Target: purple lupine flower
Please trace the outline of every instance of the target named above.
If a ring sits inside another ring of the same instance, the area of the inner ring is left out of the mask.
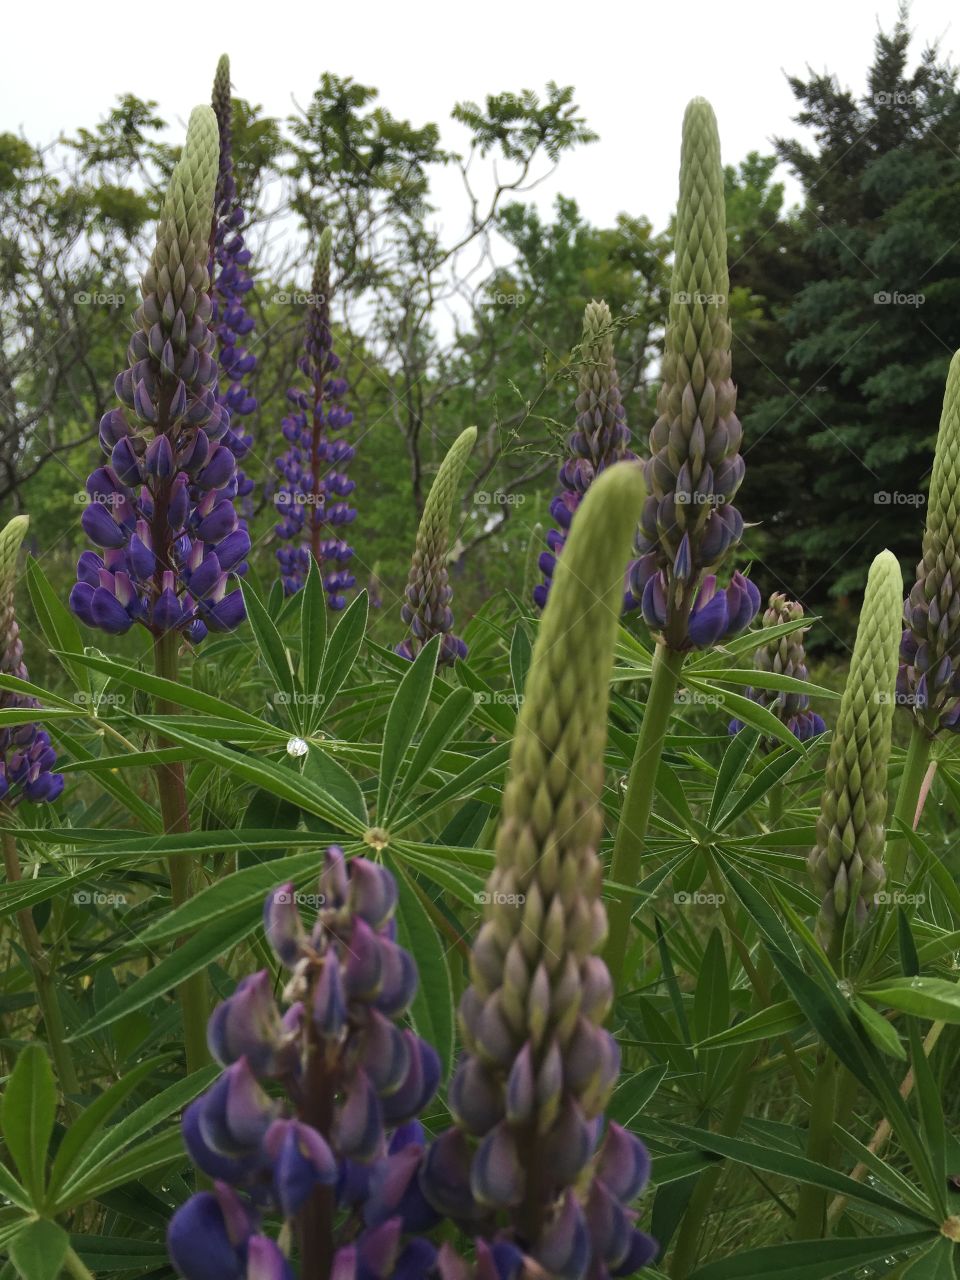
[[[426,1277],[435,1265],[436,1251],[416,1234],[439,1219],[409,1176],[418,1169],[427,1142],[416,1117],[435,1092],[440,1078],[439,1058],[424,1041],[398,1023],[416,994],[417,972],[413,959],[396,941],[397,884],[387,870],[359,857],[347,862],[339,848],[328,848],[316,900],[320,904],[312,931],[305,928],[292,884],[268,894],[264,914],[265,936],[289,978],[282,995],[287,1011],[281,1012],[268,970],[246,977],[210,1017],[207,1043],[224,1072],[183,1114],[184,1143],[196,1166],[217,1182],[215,1191],[197,1194],[175,1213],[167,1235],[171,1259],[185,1280],[207,1280],[210,1255],[228,1269],[220,1273],[248,1277],[252,1249],[263,1250],[267,1277],[294,1277],[296,1273],[262,1231],[261,1215],[271,1212],[296,1226],[304,1275],[312,1275],[310,1223],[326,1212],[333,1231],[333,1209],[348,1209],[353,1217],[342,1240],[327,1240],[332,1274],[347,1277]]]
[[[235,456],[224,439],[229,430],[230,412],[216,400],[217,376],[208,267],[219,134],[213,109],[199,106],[191,115],[186,143],[163,203],[153,255],[141,283],[142,298],[128,350],[128,367],[115,381],[120,406],[105,414],[100,423],[100,444],[109,461],[89,475],[82,527],[101,552],[83,552],[69,601],[73,610],[85,624],[119,635],[138,622],[156,636],[175,630],[196,643],[210,631],[230,631],[245,617],[241,592],[227,590],[229,575],[240,571],[251,542],[234,509],[237,486]]]
[[[280,516],[275,531],[284,544],[276,552],[285,594],[293,594],[304,585],[311,557],[318,561],[330,609],[341,610],[356,580],[348,565],[354,552],[343,536],[345,527],[355,519],[356,511],[347,501],[356,484],[345,474],[356,450],[343,435],[354,419],[343,403],[348,384],[338,373],[340,361],[333,349],[330,321],[330,261],[332,234],[328,226],[321,235],[306,326],[304,350],[298,366],[309,383],[309,389],[291,388],[286,395],[292,406],[281,427],[289,448],[277,461],[280,483],[274,498]]]
[[[242,230],[246,215],[238,201],[233,166],[232,139],[232,107],[229,58],[224,54],[218,62],[212,97],[212,106],[217,118],[220,142],[219,167],[215,196],[210,271],[213,308],[212,325],[216,333],[218,360],[220,367],[217,398],[230,414],[230,426],[222,439],[239,463],[249,452],[254,439],[240,424],[259,407],[249,388],[249,377],[256,367],[256,358],[248,348],[253,340],[254,321],[244,305],[244,298],[254,284],[247,269],[252,253],[245,246]],[[236,475],[237,493],[246,519],[251,517],[253,481],[238,468]]]
[[[633,460],[636,455],[629,449],[630,433],[626,423],[614,353],[612,315],[605,301],[592,301],[585,307],[576,403],[577,416],[575,428],[568,438],[568,454],[559,471],[560,491],[551,501],[550,512],[558,527],[550,530],[546,539],[548,549],[539,555],[539,567],[544,579],[533,590],[534,603],[541,609],[545,606],[557,559],[563,549],[573,517],[585,493],[598,474],[618,461]],[[638,602],[627,589],[624,604],[627,609],[635,608]]]
[[[809,695],[758,688],[746,689],[747,695],[759,705],[768,709],[801,741],[806,741],[826,731],[826,725],[821,716],[809,709]],[[803,682],[808,678],[803,640],[807,626],[768,641],[758,648],[754,657],[755,670],[790,676]],[[771,628],[803,619],[803,606],[780,593],[773,593],[762,618],[763,629]],[[745,725],[735,718],[728,727],[731,734],[739,732]],[[771,750],[778,744],[774,741],[764,741],[764,749]]]
[[[64,776],[53,771],[56,761],[56,756],[47,733],[35,723],[0,727],[0,800],[9,807],[22,799],[39,802],[56,800],[63,790]],[[25,681],[28,677],[15,609],[15,593],[18,553],[29,524],[29,516],[21,515],[10,520],[0,533],[0,673]],[[15,691],[0,690],[0,710],[30,709],[39,705],[35,699]]]

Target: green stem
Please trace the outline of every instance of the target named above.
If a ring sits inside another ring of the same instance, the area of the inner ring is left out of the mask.
[[[205,1034],[209,1005],[206,975],[202,971],[184,980],[177,989],[181,1007],[187,1072],[192,1073],[210,1061]],[[168,834],[188,832],[190,828],[189,813],[183,768],[180,762],[155,765],[155,772],[164,830]],[[167,860],[173,906],[177,907],[188,901],[195,891],[196,865],[192,854],[177,854]],[[168,632],[155,639],[154,649],[155,669],[157,675],[172,681],[177,681],[177,636],[175,632]],[[159,715],[174,714],[177,708],[165,699],[156,698],[156,710]],[[159,736],[157,746],[171,745]]]
[[[837,1060],[831,1051],[823,1050],[819,1061],[812,1100],[807,1149],[807,1158],[819,1164],[829,1167],[832,1144],[837,1092]],[[822,1238],[826,1223],[827,1191],[807,1183],[800,1187],[794,1235],[797,1241]]]
[[[76,1280],[95,1280],[94,1274],[88,1269],[71,1246],[68,1249],[64,1259],[64,1269]]]
[[[900,819],[910,830],[914,830],[917,805],[927,767],[933,739],[923,726],[914,722],[894,811],[894,820]],[[907,868],[909,848],[907,840],[903,839],[892,844],[888,852],[888,864],[891,883],[895,885],[903,883]]]
[[[685,654],[658,644],[653,663],[651,684],[628,781],[626,794],[615,838],[610,873],[612,880],[632,887],[637,882],[653,800],[659,764],[684,660]],[[609,934],[606,946],[606,962],[616,982],[621,977],[627,948],[631,916],[631,898],[613,898],[609,908]]]
[[[48,956],[33,918],[32,912],[29,907],[15,913],[24,949],[27,955],[39,1006],[43,1019],[47,1041],[64,1097],[65,1107],[68,1115],[72,1120],[79,1114],[75,1099],[79,1092],[79,1084],[56,991],[55,979]],[[2,830],[0,840],[7,883],[20,881],[22,876],[15,838],[10,830]],[[9,811],[1,807],[0,816],[6,823],[12,819]]]

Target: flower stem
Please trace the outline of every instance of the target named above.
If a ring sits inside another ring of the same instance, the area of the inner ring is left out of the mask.
[[[26,907],[15,914],[24,949],[27,954],[39,1006],[43,1019],[47,1041],[64,1097],[66,1111],[72,1120],[79,1112],[74,1098],[79,1092],[79,1084],[57,996],[53,972],[30,908]],[[0,836],[6,878],[8,883],[20,881],[22,877],[15,837],[10,830],[4,830]],[[12,816],[7,806],[0,806],[0,818],[7,823]]]
[[[206,976],[201,972],[184,980],[178,987],[182,1015],[185,1055],[188,1074],[194,1072],[210,1061],[206,1040],[206,1026],[209,1010]],[[155,765],[155,773],[164,829],[167,834],[182,833],[190,830],[189,812],[183,768],[180,762]],[[189,900],[195,891],[195,861],[192,854],[176,854],[167,859],[173,906],[177,907]],[[177,677],[177,637],[175,632],[167,632],[155,639],[154,649],[155,671],[158,676],[175,681]],[[176,707],[164,699],[156,698],[156,711],[161,715],[176,713]],[[158,746],[170,745],[158,736]]]
[[[65,1256],[63,1265],[66,1272],[76,1280],[94,1280],[94,1275],[85,1265],[72,1247],[69,1247]]]
[[[894,820],[899,819],[912,831],[916,826],[916,810],[933,740],[928,732],[918,723],[914,722],[894,811]],[[888,850],[888,864],[891,882],[896,885],[902,883],[907,870],[909,847],[905,839],[894,843]]]
[[[823,1048],[820,1054],[811,1105],[811,1113],[807,1147],[807,1158],[823,1166],[829,1166],[836,1105],[837,1081],[837,1060],[830,1050]],[[807,1183],[800,1187],[795,1225],[794,1237],[797,1241],[821,1238],[825,1230],[827,1191]]]
[[[637,882],[655,790],[657,773],[685,654],[658,643],[653,663],[651,684],[628,781],[626,794],[615,838],[610,873],[611,880],[630,886]],[[609,930],[605,958],[614,980],[622,978],[631,918],[631,898],[614,898],[609,907]]]

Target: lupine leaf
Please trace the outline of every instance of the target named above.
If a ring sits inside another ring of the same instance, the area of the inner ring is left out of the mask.
[[[41,1045],[32,1042],[21,1050],[4,1092],[0,1112],[4,1140],[26,1186],[33,1195],[35,1203],[40,1204],[44,1186],[44,1174],[48,1147],[54,1126],[57,1104],[57,1088],[47,1054]]]
[[[60,1274],[69,1244],[69,1238],[66,1232],[56,1223],[47,1219],[39,1219],[28,1224],[13,1240],[9,1247],[10,1257],[23,1280],[55,1280]]]
[[[852,1268],[862,1268],[868,1264],[897,1254],[931,1239],[929,1231],[903,1235],[849,1239],[801,1241],[782,1245],[766,1246],[709,1264],[693,1273],[690,1280],[772,1280],[822,1280],[850,1274]]]
[[[384,729],[377,798],[377,821],[384,826],[388,824],[393,790],[403,764],[404,756],[418,729],[429,701],[434,680],[441,637],[437,634],[427,642],[401,680],[391,702]]]

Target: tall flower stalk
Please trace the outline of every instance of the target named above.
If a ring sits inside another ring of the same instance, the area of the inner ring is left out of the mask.
[[[219,131],[219,163],[215,196],[210,268],[211,292],[213,305],[212,324],[217,338],[217,356],[220,369],[217,394],[218,402],[230,412],[230,425],[223,439],[239,463],[248,454],[254,438],[240,423],[255,412],[258,406],[249,386],[249,378],[256,367],[256,358],[249,348],[253,341],[254,320],[246,309],[244,298],[254,285],[247,268],[252,256],[244,241],[245,212],[238,201],[233,162],[232,132],[233,118],[229,58],[223,54],[218,63],[211,97]],[[237,496],[247,519],[252,513],[253,480],[238,468],[236,475]]]
[[[12,830],[14,809],[24,800],[39,803],[54,802],[63,790],[64,775],[55,772],[56,758],[48,734],[33,721],[0,727],[0,837],[6,881],[11,884],[22,879],[17,843]],[[54,972],[30,907],[15,913],[21,940],[28,961],[47,1040],[69,1109],[80,1088],[57,996]],[[0,674],[21,682],[28,679],[15,605],[18,554],[30,520],[23,515],[14,517],[0,532]],[[0,711],[15,713],[29,710],[37,705],[34,699],[13,689],[0,689]]]
[[[346,605],[346,593],[357,581],[349,567],[354,552],[342,534],[358,513],[347,501],[356,484],[345,472],[356,451],[344,434],[354,419],[343,403],[347,390],[346,380],[339,375],[340,361],[333,348],[330,314],[331,229],[327,226],[321,234],[305,333],[304,350],[298,365],[309,384],[308,391],[293,387],[286,393],[293,408],[283,420],[282,431],[289,447],[277,462],[281,482],[274,499],[280,516],[275,531],[283,544],[276,551],[285,593],[292,594],[304,586],[311,556],[320,567],[329,607],[338,611]]]
[[[904,604],[904,626],[897,690],[897,703],[910,709],[913,719],[912,732],[894,816],[911,828],[932,744],[939,731],[960,731],[960,501],[960,351],[952,358],[946,385],[930,485],[921,559],[917,567],[916,580]],[[907,842],[900,842],[890,853],[890,872],[894,883],[902,881],[906,870]]]
[[[900,635],[902,580],[899,564],[894,554],[884,551],[872,562],[851,662],[830,749],[814,846],[807,862],[822,900],[815,929],[834,966],[840,971],[847,941],[862,927],[886,878],[883,861],[887,804],[887,771],[890,754]],[[837,1060],[829,1049],[821,1047],[814,1087],[807,1150],[808,1158],[822,1164],[829,1164],[839,1071]],[[826,1192],[810,1184],[801,1187],[795,1224],[796,1239],[817,1238],[825,1227]]]
[[[689,103],[684,117],[671,296],[657,420],[650,434],[650,456],[645,465],[648,492],[630,578],[631,592],[641,600],[644,618],[658,638],[649,697],[637,744],[614,848],[611,877],[624,884],[635,883],[646,836],[657,771],[684,657],[689,648],[707,648],[747,628],[759,610],[760,596],[756,586],[736,571],[725,589],[719,585],[718,571],[740,538],[744,523],[733,502],[745,472],[740,450],[742,429],[736,414],[736,390],[731,377],[731,330],[728,318],[728,276],[724,182],[716,120],[710,105],[700,97]],[[607,960],[613,973],[622,973],[630,924],[629,902],[623,898],[612,905]]]
[[[175,168],[161,210],[155,248],[141,284],[142,298],[128,350],[128,367],[115,381],[121,407],[106,413],[100,424],[100,443],[110,462],[90,475],[82,527],[103,553],[83,552],[69,603],[81,621],[116,635],[140,624],[152,635],[156,674],[176,683],[180,637],[197,644],[210,631],[232,630],[245,619],[241,590],[227,591],[229,574],[243,564],[251,542],[236,513],[236,457],[224,438],[231,427],[229,411],[218,399],[209,268],[220,133],[213,109],[203,106],[192,111],[182,156]],[[187,1064],[192,1071],[205,1060],[206,987],[203,973],[185,980],[180,986]],[[190,829],[183,765],[162,763],[155,770],[165,832]],[[182,904],[192,894],[195,868],[190,855],[171,857],[169,871],[174,904]],[[157,713],[172,714],[177,707],[158,697]]]
[[[439,1138],[425,1157],[423,1188],[433,1204],[493,1247],[514,1247],[529,1261],[529,1274],[576,1278],[633,1274],[656,1252],[652,1241],[634,1227],[630,1205],[647,1178],[649,1159],[639,1139],[601,1117],[620,1070],[617,1043],[603,1025],[612,1001],[612,982],[598,951],[606,931],[599,846],[609,679],[622,604],[622,583],[644,489],[640,467],[624,463],[608,469],[588,491],[561,559],[539,630],[515,733],[482,926],[471,952],[470,983],[458,1010],[465,1052],[447,1096],[457,1126]]]
[[[565,544],[573,517],[590,485],[603,470],[619,461],[632,460],[635,456],[629,449],[630,434],[622,401],[614,352],[613,319],[607,303],[602,301],[590,301],[584,312],[579,364],[576,425],[568,440],[568,454],[559,471],[560,491],[551,502],[550,511],[558,526],[547,533],[547,550],[540,553],[539,566],[544,579],[533,590],[534,602],[542,609],[545,605],[552,582],[557,560]],[[629,594],[624,602],[628,607],[636,605],[636,601]]]
[[[454,619],[451,607],[452,594],[447,567],[451,526],[458,499],[460,478],[477,437],[476,427],[470,427],[463,431],[451,447],[440,466],[427,498],[417,534],[415,548],[401,609],[401,618],[408,629],[408,635],[396,648],[396,653],[412,661],[428,641],[436,635],[443,636],[437,662],[441,665],[450,665],[467,654],[467,646],[454,632]]]
[[[215,1180],[213,1191],[201,1191],[178,1210],[169,1226],[168,1245],[176,1270],[187,1280],[288,1280],[296,1274],[287,1259],[293,1237],[303,1280],[370,1276],[427,1277],[437,1253],[423,1238],[403,1239],[412,1214],[420,1231],[439,1219],[415,1190],[397,1206],[393,1202],[396,1163],[417,1165],[425,1139],[416,1117],[436,1090],[441,1068],[435,1050],[399,1022],[417,991],[417,971],[413,957],[396,943],[397,886],[390,872],[360,857],[347,861],[338,847],[327,849],[317,895],[301,895],[288,883],[268,894],[264,915],[266,938],[288,976],[281,1014],[269,969],[247,976],[211,1016],[208,1031],[210,1049],[225,1070],[211,1088],[187,1108],[183,1118],[184,1144],[200,1171]],[[266,1231],[262,1219],[266,1211],[284,1221],[285,1252]],[[309,933],[304,926],[297,900],[304,896],[320,904]]]

